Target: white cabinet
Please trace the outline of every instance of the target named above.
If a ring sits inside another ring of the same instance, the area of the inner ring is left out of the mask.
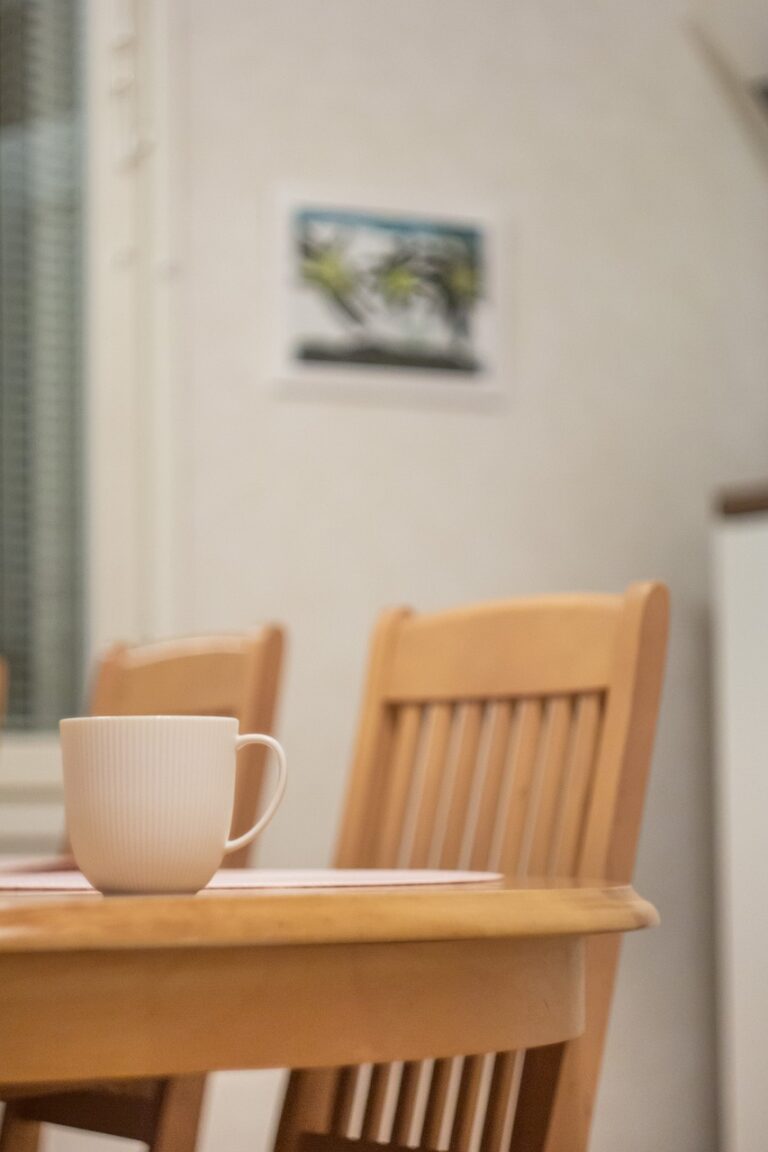
[[[715,530],[715,637],[717,753],[716,776],[720,1049],[723,1132],[723,1152],[764,1152],[768,1146],[768,491],[763,510],[760,499],[725,501],[732,512],[719,518]]]

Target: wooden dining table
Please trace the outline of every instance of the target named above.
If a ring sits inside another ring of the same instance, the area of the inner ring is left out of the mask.
[[[373,887],[270,888],[257,891],[214,891],[192,896],[100,896],[94,893],[0,893],[0,1086],[183,1074],[238,1068],[335,1066],[527,1048],[572,1039],[585,1028],[585,943],[592,934],[629,932],[656,924],[656,910],[627,886],[605,882],[521,881],[508,877],[474,883]]]

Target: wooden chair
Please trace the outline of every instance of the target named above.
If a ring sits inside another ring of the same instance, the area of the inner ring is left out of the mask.
[[[661,689],[667,635],[668,595],[663,584],[641,584],[621,596],[568,596],[498,603],[425,617],[401,609],[383,615],[374,634],[356,749],[336,857],[338,867],[426,867],[493,869],[519,875],[630,879],[633,866]],[[411,1147],[461,1152],[580,1152],[586,1147],[618,955],[618,939],[602,936],[589,950],[587,962],[587,1030],[579,1040],[546,1048],[360,1069],[301,1070],[291,1073],[276,1140],[275,1152],[373,1152]]]
[[[120,645],[109,651],[99,664],[91,698],[90,715],[190,714],[235,716],[242,732],[272,733],[283,653],[283,631],[272,625],[242,636],[204,637],[131,648]],[[144,1141],[157,1152],[191,1152],[195,1145],[205,1083],[202,1076],[122,1083],[102,1083],[61,1090],[42,1085],[8,1099],[0,1137],[0,1152],[36,1152],[42,1121]],[[232,831],[235,836],[252,825],[257,814],[266,749],[256,748],[240,753]],[[228,866],[244,866],[248,852],[248,847],[225,858]],[[255,763],[242,763],[245,755],[253,755]]]

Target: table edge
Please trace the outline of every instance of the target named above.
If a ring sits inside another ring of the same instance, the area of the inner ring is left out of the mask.
[[[629,932],[655,926],[660,922],[656,909],[630,886],[596,882],[588,887],[507,887],[362,890],[345,889],[194,897],[108,897],[81,896],[25,899],[16,896],[0,898],[0,954],[48,952],[193,949],[284,946],[315,947],[327,944],[366,944],[473,939],[505,939]]]

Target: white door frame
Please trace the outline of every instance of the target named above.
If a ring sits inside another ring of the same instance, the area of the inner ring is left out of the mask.
[[[84,481],[86,533],[85,659],[89,669],[97,653],[116,640],[137,641],[180,631],[178,585],[181,513],[177,424],[179,409],[174,370],[174,287],[179,273],[172,224],[169,85],[172,0],[84,0],[85,267],[85,440]],[[23,792],[26,826],[33,837],[36,796],[40,805],[39,836],[50,836],[50,806],[54,790],[60,797],[60,766],[57,735],[53,733],[5,733],[0,758],[0,802],[16,803]]]
[[[87,259],[88,496],[87,647],[89,657],[116,639],[137,640],[172,633],[179,629],[176,589],[179,538],[177,422],[179,416],[173,368],[175,281],[179,273],[172,224],[169,82],[171,44],[169,0],[86,0],[88,162]]]

